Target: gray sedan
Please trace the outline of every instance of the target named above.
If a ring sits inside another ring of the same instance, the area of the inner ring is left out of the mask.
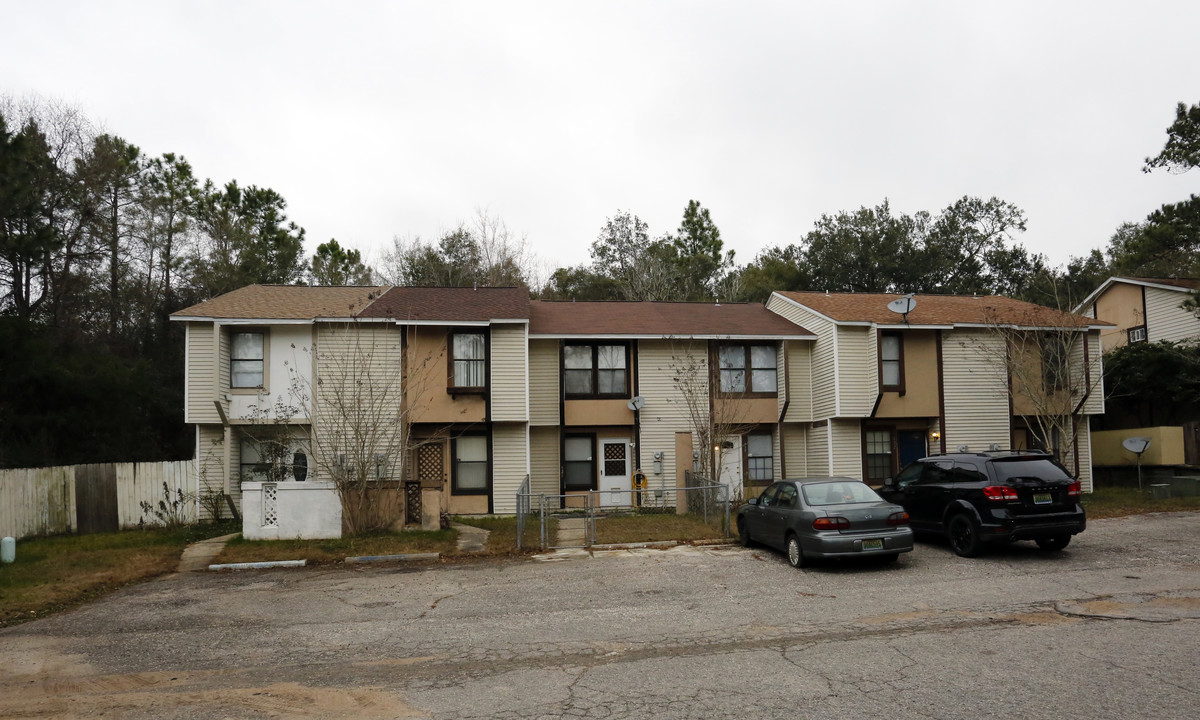
[[[786,552],[790,565],[801,568],[810,559],[860,556],[873,556],[891,560],[913,549],[913,533],[908,525],[909,517],[902,507],[885,501],[868,486],[860,481],[847,478],[824,477],[778,481],[738,509],[737,527],[743,546],[759,542]]]

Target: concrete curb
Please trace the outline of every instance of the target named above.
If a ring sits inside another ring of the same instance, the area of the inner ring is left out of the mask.
[[[307,561],[304,559],[299,560],[272,561],[217,564],[208,565],[208,570],[212,571],[227,570],[262,569],[292,567],[300,567],[305,566]]]
[[[349,564],[360,564],[382,562],[436,561],[440,560],[440,553],[435,552],[431,553],[415,553],[388,555],[362,556],[346,557],[344,561]]]

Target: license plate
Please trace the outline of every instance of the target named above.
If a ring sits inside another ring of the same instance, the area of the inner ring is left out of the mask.
[[[874,550],[879,550],[883,549],[883,541],[880,539],[870,539],[868,540],[862,540],[862,551]]]
[[[1038,505],[1047,504],[1051,504],[1053,500],[1051,493],[1037,493],[1033,495],[1033,503]]]

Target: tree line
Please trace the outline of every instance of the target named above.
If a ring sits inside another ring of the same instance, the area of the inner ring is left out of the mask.
[[[528,286],[536,298],[588,300],[762,301],[774,290],[1003,294],[1067,308],[1110,275],[1200,276],[1200,200],[1195,195],[1119,227],[1106,245],[1057,268],[1019,242],[1027,220],[1021,208],[997,198],[963,197],[939,211],[895,212],[886,198],[873,206],[823,215],[796,243],[768,248],[742,266],[728,247],[710,210],[694,199],[687,202],[677,228],[655,235],[639,216],[624,209],[605,219],[590,247],[589,261],[543,274],[524,237],[513,234],[501,220],[482,212],[431,240],[395,237],[389,250],[369,265],[360,252],[330,239],[305,256],[305,230],[288,218],[285,198],[269,187],[199,178],[183,154],[167,153],[151,158],[133,143],[97,128],[80,110],[57,100],[0,98],[0,467],[189,457],[194,439],[183,424],[183,330],[167,322],[170,312],[252,283]],[[1146,159],[1145,171],[1186,172],[1197,165],[1200,153],[1200,107],[1180,105],[1161,154]]]

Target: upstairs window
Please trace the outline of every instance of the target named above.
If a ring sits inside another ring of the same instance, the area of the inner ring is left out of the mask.
[[[1127,337],[1130,344],[1134,343],[1147,342],[1147,333],[1145,325],[1132,327],[1127,330]]]
[[[230,383],[232,388],[264,388],[265,335],[261,332],[236,332],[231,335],[230,360]]]
[[[585,344],[570,344],[563,347],[563,382],[566,396],[570,398],[593,397],[628,397],[627,349],[626,345]]]
[[[879,351],[879,366],[880,386],[882,390],[891,391],[904,391],[903,335],[896,332],[884,332],[880,334]]]
[[[451,361],[452,365],[451,388],[465,390],[483,390],[486,386],[486,336],[480,332],[458,332],[451,335]]]
[[[718,354],[720,392],[730,394],[750,393],[757,394],[773,394],[777,393],[776,348],[770,345],[725,345],[720,347]]]

